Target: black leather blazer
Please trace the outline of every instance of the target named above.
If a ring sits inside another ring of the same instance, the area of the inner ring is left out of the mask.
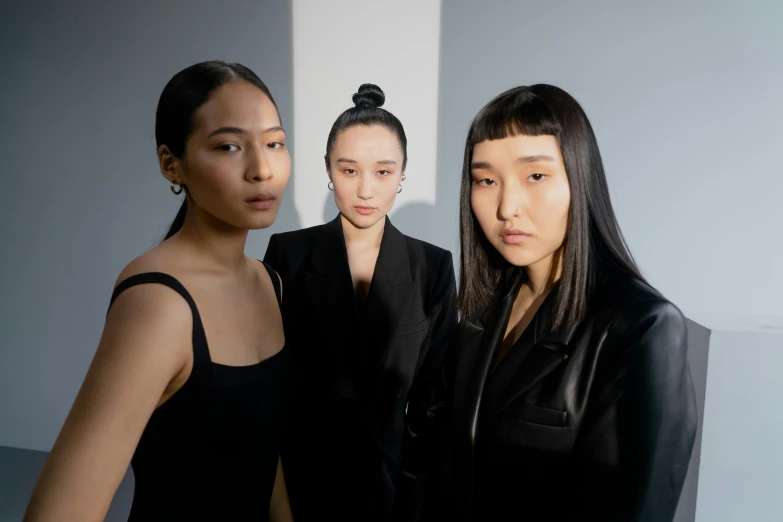
[[[293,352],[298,370],[296,398],[283,442],[282,459],[294,518],[299,522],[328,519],[374,521],[391,520],[400,480],[405,432],[405,413],[409,402],[417,408],[417,389],[428,390],[426,383],[439,378],[446,349],[457,325],[455,276],[450,252],[401,234],[387,218],[377,263],[364,308],[359,308],[354,294],[340,217],[327,224],[272,236],[264,259],[278,271],[283,281],[283,313],[287,344]]]
[[[652,288],[627,274],[605,275],[594,291],[585,320],[573,328],[552,330],[552,306],[557,290],[549,295],[518,342],[494,369],[492,364],[505,332],[514,299],[526,276],[521,269],[510,284],[499,290],[490,306],[461,322],[445,371],[445,433],[439,447],[438,486],[421,518],[425,520],[462,520],[485,521],[526,520],[625,522],[672,522],[686,474],[698,424],[695,395],[688,364],[686,322],[680,311]],[[425,424],[432,415],[432,408],[411,414]]]

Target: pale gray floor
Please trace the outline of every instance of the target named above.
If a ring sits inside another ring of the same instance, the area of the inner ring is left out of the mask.
[[[39,474],[45,462],[48,453],[39,451],[19,449],[0,446],[0,522],[20,522]],[[129,469],[116,494],[109,512],[105,520],[109,522],[123,522],[127,521],[133,494],[133,480],[132,473]]]

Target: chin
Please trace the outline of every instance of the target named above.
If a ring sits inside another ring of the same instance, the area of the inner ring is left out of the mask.
[[[276,213],[256,217],[247,224],[247,228],[250,230],[255,230],[264,229],[269,227],[273,225],[277,217],[277,213]]]
[[[352,209],[350,213],[344,214],[349,221],[356,227],[362,229],[367,229],[372,227],[385,218],[385,214],[381,214],[377,211],[370,215],[362,215]]]
[[[275,220],[271,220],[271,221],[260,224],[255,224],[252,226],[248,227],[248,230],[260,230],[265,229],[273,225]]]
[[[525,267],[535,263],[541,259],[541,256],[538,256],[526,249],[517,246],[502,244],[493,245],[496,249],[507,262],[518,267]]]

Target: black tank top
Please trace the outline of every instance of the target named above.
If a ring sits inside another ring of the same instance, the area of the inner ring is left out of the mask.
[[[283,422],[292,392],[293,362],[290,351],[285,348],[257,364],[239,367],[222,365],[211,361],[202,321],[194,301],[185,288],[172,276],[161,273],[144,273],[130,277],[118,285],[113,294],[111,304],[125,289],[142,284],[162,284],[178,292],[189,304],[193,317],[193,369],[185,384],[153,413],[141,437],[131,462],[136,482],[129,521],[226,520],[267,521],[270,501],[277,468]],[[278,275],[265,263],[272,280],[279,305],[280,293]]]

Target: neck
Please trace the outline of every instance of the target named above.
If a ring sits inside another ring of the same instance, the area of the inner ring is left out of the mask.
[[[177,235],[180,241],[187,244],[194,252],[200,264],[207,264],[215,268],[233,272],[242,268],[246,263],[246,257],[244,251],[248,233],[248,229],[239,229],[219,220],[194,206],[190,205],[182,228]]]
[[[385,217],[369,228],[358,228],[347,219],[344,215],[340,214],[341,222],[346,245],[350,245],[368,247],[380,247],[381,242],[385,226]]]

